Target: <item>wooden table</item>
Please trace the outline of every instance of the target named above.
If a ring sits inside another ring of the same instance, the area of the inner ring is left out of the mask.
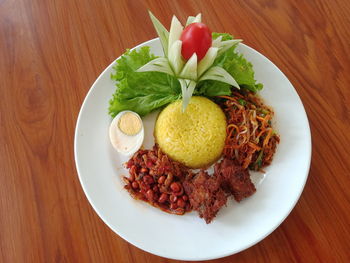
[[[293,84],[302,99],[310,121],[313,144],[312,164],[308,180],[300,200],[292,212],[279,228],[258,244],[238,254],[210,262],[350,262],[350,58],[350,2],[345,0],[285,1],[280,0],[244,1],[160,1],[113,0],[107,1],[94,0],[50,1],[0,0],[0,207],[0,262],[177,262],[149,254],[129,244],[111,231],[100,219],[89,204],[79,183],[73,156],[73,140],[76,121],[81,104],[90,87],[101,71],[126,49],[156,36],[147,13],[148,8],[165,24],[169,25],[172,14],[176,14],[183,22],[187,16],[202,12],[205,22],[215,31],[232,33],[269,58],[283,71]]]

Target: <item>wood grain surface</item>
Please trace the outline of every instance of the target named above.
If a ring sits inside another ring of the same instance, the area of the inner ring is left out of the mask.
[[[205,22],[215,31],[231,33],[272,60],[289,78],[303,101],[310,122],[313,144],[311,169],[305,189],[295,208],[278,229],[258,244],[238,254],[211,262],[350,262],[350,47],[350,0],[283,1],[279,0],[212,1],[114,0],[54,0],[50,1],[30,0],[0,0],[0,262],[180,262],[151,255],[129,244],[109,229],[96,214],[88,202],[79,183],[74,161],[73,146],[75,125],[81,104],[91,85],[101,72],[108,65],[126,49],[156,36],[147,13],[148,8],[165,24],[169,24],[173,13],[183,22],[187,16],[202,12]]]

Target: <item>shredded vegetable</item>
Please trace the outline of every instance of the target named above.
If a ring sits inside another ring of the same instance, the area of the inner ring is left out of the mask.
[[[245,90],[240,91],[234,91],[231,96],[217,96],[221,99],[218,102],[223,109],[227,117],[228,122],[227,129],[227,135],[223,155],[228,158],[234,159],[245,169],[247,168],[258,171],[271,163],[274,152],[275,152],[277,143],[279,143],[279,137],[274,131],[271,125],[271,120],[274,114],[271,108],[265,106],[259,97],[255,94]]]

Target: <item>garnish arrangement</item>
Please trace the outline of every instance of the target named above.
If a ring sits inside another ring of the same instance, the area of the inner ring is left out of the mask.
[[[126,166],[129,170],[129,177],[124,177],[125,187],[134,198],[142,200],[169,213],[180,214],[194,210],[209,224],[231,196],[238,202],[252,195],[256,190],[250,178],[249,170],[260,171],[271,162],[280,138],[272,126],[273,110],[264,104],[256,93],[264,87],[256,81],[252,64],[236,51],[236,47],[242,41],[226,33],[213,33],[201,20],[201,14],[188,18],[185,27],[173,15],[169,32],[151,12],[150,17],[158,35],[165,55],[158,57],[152,54],[149,47],[143,47],[137,50],[128,50],[117,61],[111,78],[116,81],[117,88],[110,102],[109,113],[114,119],[110,127],[110,136],[113,147],[120,153],[131,157]],[[152,149],[140,149],[143,138],[142,117],[157,109],[161,110],[155,124],[154,133],[156,145]],[[214,165],[214,173],[210,175],[206,169]]]

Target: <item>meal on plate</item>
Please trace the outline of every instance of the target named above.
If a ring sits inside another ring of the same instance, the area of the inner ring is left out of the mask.
[[[255,193],[256,189],[250,177],[250,170],[261,172],[271,163],[280,138],[273,127],[273,110],[265,105],[257,93],[264,86],[255,80],[253,65],[235,50],[240,41],[227,33],[212,33],[206,25],[201,22],[201,14],[188,18],[185,28],[174,15],[169,31],[150,13],[151,19],[158,35],[165,55],[158,57],[151,53],[149,46],[127,51],[117,61],[111,78],[116,81],[117,88],[110,102],[109,113],[114,118],[110,126],[109,133],[112,145],[118,152],[130,158],[125,165],[129,172],[129,176],[124,176],[125,187],[134,199],[142,200],[166,212],[180,215],[195,210],[207,223],[211,222],[230,197],[239,202]],[[156,110],[160,110],[154,128],[155,146],[151,149],[144,149],[142,145],[144,134],[142,117]]]

